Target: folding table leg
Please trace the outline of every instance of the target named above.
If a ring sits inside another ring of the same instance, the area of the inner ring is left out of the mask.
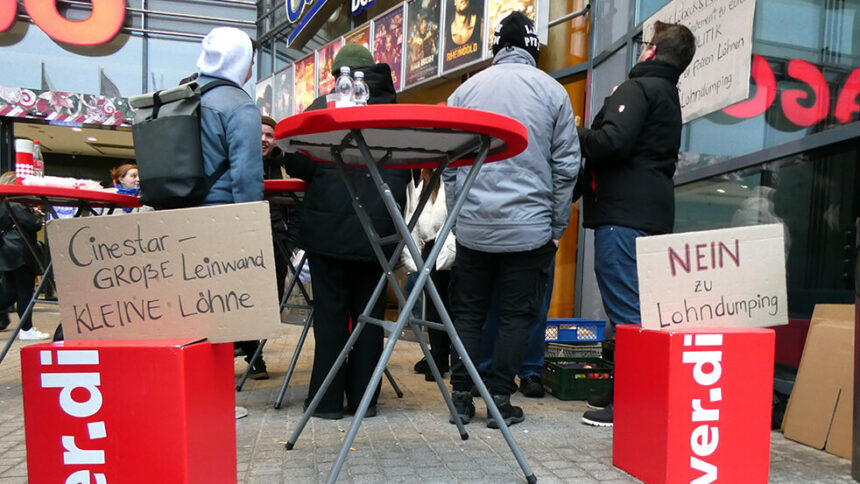
[[[21,317],[17,326],[10,336],[0,355],[0,363],[1,363],[9,351],[20,331],[21,327],[28,316],[31,316],[34,308],[36,297],[40,292],[47,279],[48,278],[44,276],[52,270],[52,261],[49,262],[32,298],[31,298],[27,307]]]
[[[312,323],[314,310],[312,307],[305,321],[303,329],[282,384],[278,395],[274,403],[273,408],[280,409],[293,373],[298,359],[310,327]]]
[[[236,386],[236,390],[237,392],[242,390],[242,388],[254,366],[260,358],[262,354],[263,349],[268,339],[264,339],[260,340],[254,353],[239,381]]]

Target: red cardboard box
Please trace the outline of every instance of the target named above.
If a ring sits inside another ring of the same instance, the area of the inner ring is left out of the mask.
[[[613,435],[613,465],[648,483],[687,483],[704,484],[712,482],[766,483],[768,479],[774,356],[774,330],[758,328],[702,328],[672,331],[643,330],[638,326],[619,325],[616,330],[614,426]]]
[[[232,345],[187,339],[151,340],[72,341],[27,346],[21,350],[23,395],[29,483],[235,483],[237,474]]]

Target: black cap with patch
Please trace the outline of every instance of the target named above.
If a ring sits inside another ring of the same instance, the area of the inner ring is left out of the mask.
[[[515,11],[500,21],[495,30],[492,49],[494,55],[504,48],[510,46],[520,47],[528,51],[537,63],[539,58],[540,43],[533,22],[521,12]]]

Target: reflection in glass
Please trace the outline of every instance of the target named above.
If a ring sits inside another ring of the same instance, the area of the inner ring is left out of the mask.
[[[860,200],[856,188],[860,183],[859,156],[854,143],[846,143],[778,160],[748,169],[678,187],[676,191],[676,232],[681,232],[773,223],[785,224],[789,309],[790,317],[809,317],[815,303],[849,303],[853,301],[853,280],[855,227],[854,222],[860,214]]]

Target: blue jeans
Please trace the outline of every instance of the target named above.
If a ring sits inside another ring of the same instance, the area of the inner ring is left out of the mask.
[[[615,225],[603,225],[595,230],[594,246],[595,258],[595,273],[605,310],[612,324],[641,324],[635,238],[652,235],[644,231]]]
[[[549,277],[545,294],[536,320],[529,332],[528,342],[523,361],[518,373],[520,379],[530,376],[541,376],[544,364],[545,346],[545,336],[547,315],[552,295],[554,278],[555,257],[554,256],[549,269]],[[489,374],[494,346],[498,326],[499,296],[498,288],[494,288],[486,322],[483,328],[483,334],[481,342],[481,359],[478,369],[481,374]]]

